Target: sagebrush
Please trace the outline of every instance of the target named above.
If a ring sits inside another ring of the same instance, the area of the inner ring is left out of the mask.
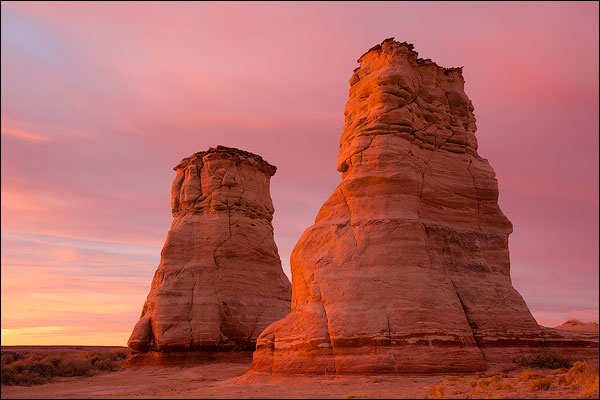
[[[1,385],[32,385],[46,383],[56,377],[87,376],[94,375],[98,373],[118,370],[129,353],[129,349],[112,349],[108,351],[70,352],[24,351],[2,351],[1,358]]]

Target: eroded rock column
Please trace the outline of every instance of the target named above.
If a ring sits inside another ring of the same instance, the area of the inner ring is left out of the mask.
[[[291,285],[283,271],[273,235],[272,219],[274,210],[269,191],[270,179],[277,169],[257,155],[233,148],[218,146],[184,159],[175,167],[176,176],[172,186],[172,210],[174,219],[161,254],[161,261],[154,276],[150,292],[144,305],[141,317],[127,344],[137,352],[242,349],[253,349],[257,337],[266,326],[290,312]]]
[[[464,90],[464,81],[461,68],[443,68],[429,60],[419,59],[412,45],[389,39],[371,49],[358,60],[360,65],[351,77],[337,167],[343,180],[319,211],[314,224],[305,231],[293,250],[291,261],[293,280],[292,313],[269,326],[259,337],[251,371],[278,374],[339,374],[437,372],[466,372],[486,369],[486,348],[517,348],[543,346],[543,334],[522,298],[511,285],[508,239],[513,227],[498,206],[498,187],[494,172],[487,160],[478,155],[473,107]]]

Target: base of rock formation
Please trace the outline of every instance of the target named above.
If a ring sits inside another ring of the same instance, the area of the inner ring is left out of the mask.
[[[533,356],[543,351],[555,352],[574,362],[580,360],[598,358],[599,342],[599,337],[598,333],[588,332],[575,332],[563,331],[551,328],[541,327],[542,333],[542,337],[539,346],[488,346],[481,349],[486,361],[486,367],[502,365],[507,366],[511,364],[516,358],[523,356]]]
[[[250,362],[252,358],[252,351],[246,350],[234,350],[230,351],[183,351],[136,353],[129,356],[124,362],[121,369],[125,369],[151,367],[159,366],[166,367],[187,367],[212,363],[221,363],[245,361]]]

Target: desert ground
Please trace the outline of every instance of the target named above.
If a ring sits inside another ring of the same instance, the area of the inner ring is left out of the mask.
[[[56,377],[50,383],[28,386],[3,385],[1,389],[2,398],[583,398],[598,398],[597,359],[590,363],[595,365],[595,384],[578,384],[569,378],[569,369],[528,368],[522,367],[491,369],[485,373],[461,375],[348,376],[329,378],[305,377],[279,378],[257,383],[246,383],[240,378],[247,370],[251,362],[251,352],[229,354],[226,359],[188,367],[147,367],[109,372],[98,371],[92,376],[70,377]],[[90,355],[88,347],[72,351]],[[115,352],[112,348],[98,349],[94,352]]]

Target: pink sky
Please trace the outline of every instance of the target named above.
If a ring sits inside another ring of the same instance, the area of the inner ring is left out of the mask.
[[[289,254],[303,231],[313,223],[318,210],[342,178],[335,168],[351,74],[359,55],[388,37],[413,43],[420,55],[444,66],[464,66],[467,93],[475,105],[480,155],[488,159],[498,175],[501,208],[514,225],[510,246],[513,282],[540,323],[554,327],[569,318],[598,321],[598,72],[598,3],[430,3],[39,3],[2,3],[1,119],[2,263],[2,344],[125,344],[143,306],[171,220],[170,191],[174,165],[193,153],[221,144],[255,152],[279,168],[271,183],[275,236],[285,272],[289,275]]]

